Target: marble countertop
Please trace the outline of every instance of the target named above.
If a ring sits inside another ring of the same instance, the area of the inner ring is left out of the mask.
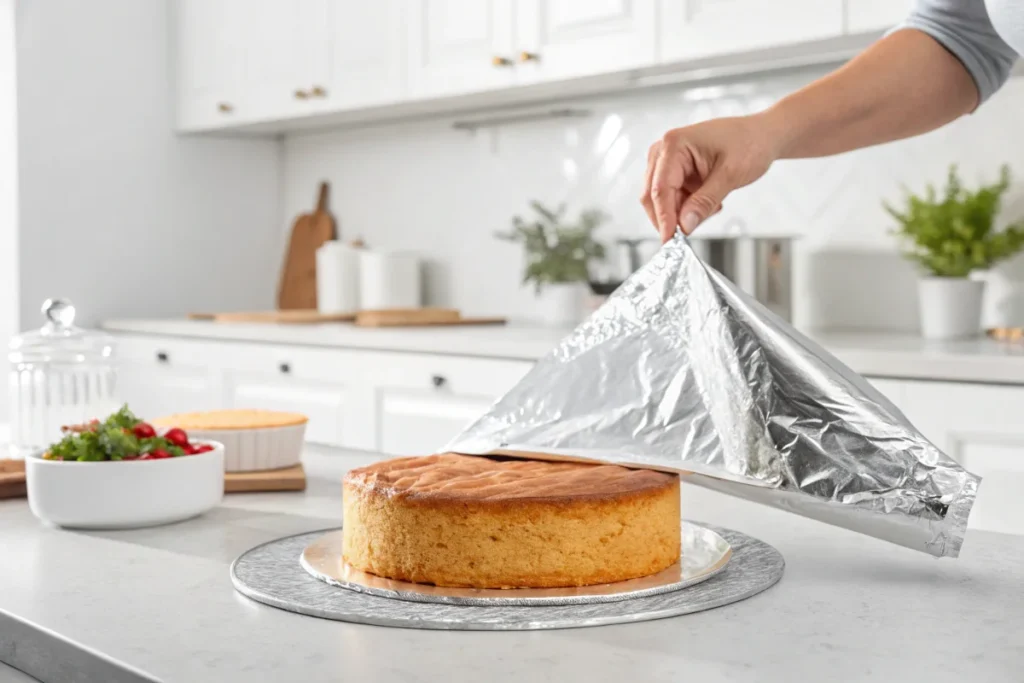
[[[534,361],[545,355],[570,330],[519,325],[504,326],[366,329],[347,324],[299,325],[226,323],[180,320],[113,320],[103,324],[106,330],[119,333],[169,336],[185,338],[443,354]],[[1024,344],[1004,343],[985,338],[951,342],[929,342],[917,336],[875,332],[813,332],[810,336],[860,374],[874,377],[1012,384],[1024,384]]]
[[[1024,537],[971,531],[959,560],[942,560],[772,509],[685,485],[683,492],[684,516],[742,530],[772,544],[785,555],[788,570],[779,584],[746,601],[697,614],[651,622],[573,630],[529,632],[418,631],[340,623],[297,615],[252,602],[234,591],[227,572],[232,560],[250,547],[286,535],[336,526],[340,516],[340,477],[347,468],[374,460],[374,454],[321,450],[305,455],[311,483],[305,493],[235,494],[207,515],[175,525],[131,531],[77,532],[46,527],[33,518],[24,500],[0,501],[0,660],[46,681],[351,681],[521,682],[526,681],[725,681],[920,681],[1018,680],[1024,661],[1020,626],[1024,620]]]

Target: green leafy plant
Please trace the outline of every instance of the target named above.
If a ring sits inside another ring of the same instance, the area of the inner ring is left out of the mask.
[[[991,185],[982,185],[976,192],[964,189],[954,164],[949,170],[946,185],[940,196],[933,185],[929,184],[923,197],[906,192],[905,209],[900,211],[885,203],[884,208],[899,224],[893,232],[902,242],[904,256],[917,263],[930,275],[941,277],[967,277],[972,271],[986,269],[998,262],[1010,258],[1024,248],[1024,222],[1018,222],[1000,231],[995,230],[994,224],[1001,207],[1002,197],[1010,185],[1011,177],[1008,165],[1001,168],[999,181]]]
[[[573,224],[564,221],[566,210],[564,203],[553,211],[536,200],[529,204],[537,216],[532,220],[526,220],[517,215],[512,218],[512,231],[496,233],[496,237],[505,241],[521,243],[524,247],[527,259],[523,282],[533,282],[538,293],[546,284],[584,282],[588,280],[588,263],[593,260],[604,260],[606,253],[605,246],[594,239],[593,233],[609,218],[602,211],[595,209],[584,210]]]

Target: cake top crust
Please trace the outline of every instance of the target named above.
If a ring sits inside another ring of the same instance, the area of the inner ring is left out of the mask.
[[[678,475],[649,470],[634,470],[618,466],[514,459],[503,459],[447,453],[436,455],[393,459],[352,470],[345,477],[346,485],[396,496],[434,500],[448,499],[469,502],[500,502],[512,500],[579,500],[610,498],[663,490],[676,484]]]

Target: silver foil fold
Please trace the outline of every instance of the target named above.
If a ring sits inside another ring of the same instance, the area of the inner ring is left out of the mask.
[[[464,454],[502,454],[604,462],[688,473],[687,481],[883,539],[937,556],[958,556],[980,480],[924,438],[892,403],[862,378],[703,263],[679,233],[596,312],[570,334],[521,381],[444,449]]]

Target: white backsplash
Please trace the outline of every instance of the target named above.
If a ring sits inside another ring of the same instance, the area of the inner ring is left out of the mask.
[[[592,113],[583,119],[552,119],[471,132],[452,129],[452,119],[394,125],[376,128],[288,136],[284,145],[284,206],[287,218],[312,208],[317,183],[324,178],[332,183],[332,208],[344,238],[362,237],[374,248],[417,251],[425,258],[427,303],[456,306],[472,314],[505,314],[518,318],[530,318],[533,290],[521,286],[521,255],[518,246],[496,241],[493,232],[506,229],[513,214],[526,212],[528,200],[567,204],[572,212],[596,205],[614,217],[602,230],[603,238],[655,235],[638,201],[648,145],[668,129],[711,118],[760,110],[814,76],[807,73],[718,86],[641,91],[570,104]],[[731,194],[721,213],[699,229],[710,235],[732,218],[741,217],[753,234],[799,234],[795,260],[795,322],[802,327],[855,327],[911,330],[916,328],[914,273],[896,254],[881,199],[899,200],[902,185],[917,191],[928,181],[941,182],[950,163],[957,162],[968,182],[995,179],[1000,163],[1010,163],[1024,182],[1024,132],[1018,124],[1024,108],[1024,79],[1014,79],[978,112],[944,129],[916,139],[824,159],[778,162],[760,182]],[[1010,279],[1024,280],[1024,259],[994,275],[986,315],[987,323],[1024,322],[1024,308],[1014,299]],[[1011,216],[1024,214],[1024,185],[1016,183],[1005,212]]]

